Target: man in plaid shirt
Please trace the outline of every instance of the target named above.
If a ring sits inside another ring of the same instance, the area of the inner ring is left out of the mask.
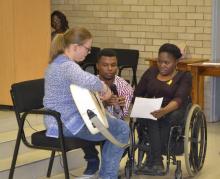
[[[111,98],[107,101],[105,101],[104,105],[110,114],[114,116],[119,119],[123,119],[127,116],[129,112],[129,108],[133,95],[133,89],[129,83],[122,78],[116,75],[118,69],[116,52],[110,49],[104,49],[99,53],[96,66],[99,73],[99,78],[103,81],[111,88],[113,93]],[[90,178],[96,175],[97,172],[99,168],[99,161],[98,152],[93,144],[89,147],[83,149],[85,156],[84,158],[88,161],[87,168],[86,168],[81,178]]]

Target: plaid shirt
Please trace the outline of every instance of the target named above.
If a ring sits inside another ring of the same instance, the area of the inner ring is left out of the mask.
[[[125,106],[123,108],[123,112],[120,107],[121,106],[107,106],[107,110],[114,116],[117,118],[123,119],[123,118],[127,116],[129,112],[129,108],[133,95],[133,89],[129,83],[128,83],[122,78],[118,76],[115,76],[115,78],[113,84],[115,84],[118,92],[118,95],[121,96],[125,97]]]

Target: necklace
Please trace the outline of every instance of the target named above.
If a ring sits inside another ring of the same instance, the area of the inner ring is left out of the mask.
[[[157,78],[158,80],[166,82],[166,84],[171,85],[173,81],[173,79],[175,76],[177,72],[175,69],[172,74],[169,76],[163,76],[159,74],[158,74]]]
[[[171,85],[173,81],[173,79],[177,72],[175,69],[171,76],[171,79],[166,82],[168,85]]]

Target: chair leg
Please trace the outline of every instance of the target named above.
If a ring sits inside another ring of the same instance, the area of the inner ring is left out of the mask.
[[[94,66],[94,75],[97,75],[98,73],[96,66],[95,64]]]
[[[132,86],[136,87],[137,86],[137,82],[136,71],[137,70],[133,69],[133,73]]]
[[[65,151],[62,151],[63,164],[65,176],[65,179],[69,179],[69,173],[68,164],[67,160],[66,153]]]
[[[14,172],[17,159],[19,149],[21,140],[22,133],[22,129],[20,127],[17,135],[16,143],[15,147],[12,161],[10,170],[9,175],[9,179],[13,179]]]
[[[53,164],[56,151],[52,151],[51,154],[51,155],[48,168],[47,175],[48,179],[51,175],[51,173]]]
[[[121,76],[122,69],[120,67],[118,71],[118,76],[122,77]]]

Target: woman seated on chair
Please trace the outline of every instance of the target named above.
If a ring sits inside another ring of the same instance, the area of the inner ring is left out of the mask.
[[[50,62],[45,75],[45,86],[44,107],[60,112],[64,130],[64,136],[69,137],[76,137],[92,141],[101,141],[106,140],[100,133],[92,135],[87,128],[78,110],[74,101],[73,101],[69,85],[74,84],[92,91],[99,92],[102,100],[108,100],[111,96],[111,91],[105,83],[101,81],[98,77],[82,70],[80,66],[77,63],[85,59],[86,55],[90,53],[92,42],[92,35],[86,28],[75,28],[67,30],[64,34],[57,34],[53,40],[51,45],[50,56]],[[117,179],[120,160],[124,150],[116,146],[107,140],[103,146],[101,163],[101,167],[99,173],[99,177],[102,178]],[[121,120],[116,120],[110,117],[108,117],[109,130],[115,138],[121,142],[127,144],[129,137],[129,128],[125,121]],[[47,136],[54,137],[58,137],[58,127],[56,121],[50,116],[45,116],[45,122],[47,129]]]
[[[179,48],[173,44],[166,43],[159,48],[157,66],[150,67],[143,75],[134,93],[134,96],[139,97],[156,98],[163,97],[162,107],[158,110],[152,111],[152,115],[158,120],[144,119],[138,119],[142,126],[147,125],[149,136],[151,149],[149,155],[145,164],[141,169],[143,173],[151,173],[160,175],[164,171],[164,166],[162,160],[162,154],[163,150],[167,148],[167,144],[169,136],[170,127],[174,125],[180,124],[183,120],[186,109],[191,91],[192,85],[192,78],[190,72],[176,71],[177,64],[182,55]]]

